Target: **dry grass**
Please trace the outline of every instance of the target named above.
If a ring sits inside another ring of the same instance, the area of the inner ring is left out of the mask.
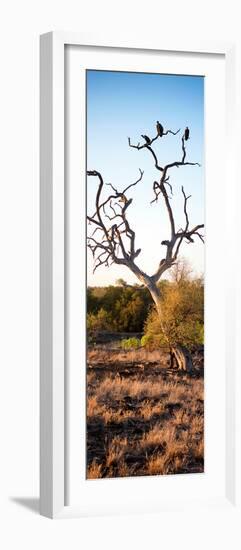
[[[193,376],[168,371],[165,361],[139,363],[135,360],[132,365],[129,360],[125,363],[121,351],[121,360],[116,362],[116,354],[111,364],[109,353],[106,365],[101,363],[106,351],[90,354],[92,363],[87,376],[88,389],[87,410],[87,453],[88,465],[87,478],[92,479],[103,477],[121,477],[141,475],[160,475],[203,472],[204,464],[204,398],[202,373],[197,373]]]
[[[147,474],[152,475],[163,475],[168,474],[168,467],[166,463],[166,458],[164,455],[158,454],[159,455],[155,455],[149,459],[147,466]]]
[[[148,361],[149,362],[164,362],[166,354],[164,354],[162,350],[157,350],[149,351],[143,347],[133,350],[111,349],[107,349],[103,347],[89,350],[88,355],[88,359],[89,365],[96,365],[96,363],[103,364],[107,364],[115,362],[124,363],[128,361],[133,363],[137,362],[139,363]]]
[[[133,397],[138,397],[138,399],[144,398],[160,398],[161,391],[164,391],[160,387],[159,382],[138,380],[138,378],[134,379],[121,379],[117,376],[113,377],[106,377],[103,381],[99,386],[97,390],[96,396],[99,401],[105,402],[109,399],[121,399],[128,396]]]
[[[96,463],[96,461],[92,461],[92,463],[88,466],[87,473],[87,478],[90,479],[95,479],[100,478],[102,477],[101,472],[101,465]]]
[[[114,437],[107,447],[106,456],[106,465],[108,469],[111,466],[117,465],[121,462],[123,462],[123,458],[126,450],[128,446],[128,443],[127,438],[124,438]]]

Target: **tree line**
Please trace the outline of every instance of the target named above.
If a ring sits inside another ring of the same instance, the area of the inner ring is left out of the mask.
[[[143,333],[142,344],[153,348],[166,343],[164,334],[168,336],[168,341],[178,343],[190,349],[195,345],[203,345],[204,337],[204,286],[202,277],[191,277],[187,269],[179,264],[173,272],[172,280],[161,280],[159,285],[162,313],[162,326],[158,314],[154,306],[148,290],[140,285],[130,286],[120,279],[117,284],[106,287],[88,287],[87,292],[87,330],[92,336],[104,331],[115,332]]]
[[[147,289],[136,286],[131,286],[123,284],[117,284],[116,286],[112,285],[105,287],[89,287],[87,290],[87,328],[91,331],[105,331],[118,332],[143,332],[144,326],[152,301]]]

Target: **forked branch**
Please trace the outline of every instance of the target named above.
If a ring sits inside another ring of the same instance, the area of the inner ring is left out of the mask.
[[[96,194],[95,211],[92,216],[87,216],[88,224],[95,227],[94,228],[87,240],[87,244],[92,253],[94,260],[94,271],[101,265],[109,266],[113,262],[119,264],[131,266],[135,259],[140,253],[142,249],[136,249],[135,242],[135,231],[132,229],[127,217],[127,210],[132,203],[133,199],[127,197],[126,193],[134,186],[135,186],[143,179],[143,171],[139,169],[140,174],[136,181],[126,186],[122,191],[118,191],[111,183],[104,184],[101,173],[95,170],[88,171],[86,175],[97,177],[99,181]],[[103,199],[102,195],[104,188],[110,187],[113,192]]]

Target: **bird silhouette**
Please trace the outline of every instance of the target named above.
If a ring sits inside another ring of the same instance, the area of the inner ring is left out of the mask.
[[[151,138],[150,140],[149,136],[145,135],[141,135],[141,137],[145,140],[147,144],[150,144],[151,142]]]
[[[189,138],[190,132],[188,127],[186,127],[185,130],[184,135],[184,139],[187,141]]]
[[[163,135],[164,129],[162,125],[158,120],[156,123],[156,127],[158,136],[162,137]]]

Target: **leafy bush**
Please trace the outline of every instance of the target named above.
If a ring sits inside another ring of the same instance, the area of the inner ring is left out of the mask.
[[[141,341],[137,338],[133,337],[131,338],[122,340],[121,343],[121,348],[124,349],[136,349],[140,347],[141,343]]]
[[[146,348],[147,349],[151,351],[151,350],[155,349],[156,346],[157,348],[157,341],[154,340],[151,334],[144,334],[141,339],[141,346]],[[160,342],[159,343],[160,345]]]
[[[170,343],[184,345],[190,349],[195,345],[201,345],[204,341],[204,323],[203,284],[200,278],[192,281],[184,281],[173,283],[166,288],[162,296],[162,321],[165,333]],[[157,313],[154,308],[148,316],[145,326],[145,334],[142,340],[144,346],[154,346],[158,347],[161,344],[165,345],[168,342],[163,333]]]
[[[88,313],[87,316],[87,330],[95,333],[99,331],[109,330],[111,327],[111,320],[110,316],[107,311],[105,311],[102,307],[96,314],[92,313]]]

